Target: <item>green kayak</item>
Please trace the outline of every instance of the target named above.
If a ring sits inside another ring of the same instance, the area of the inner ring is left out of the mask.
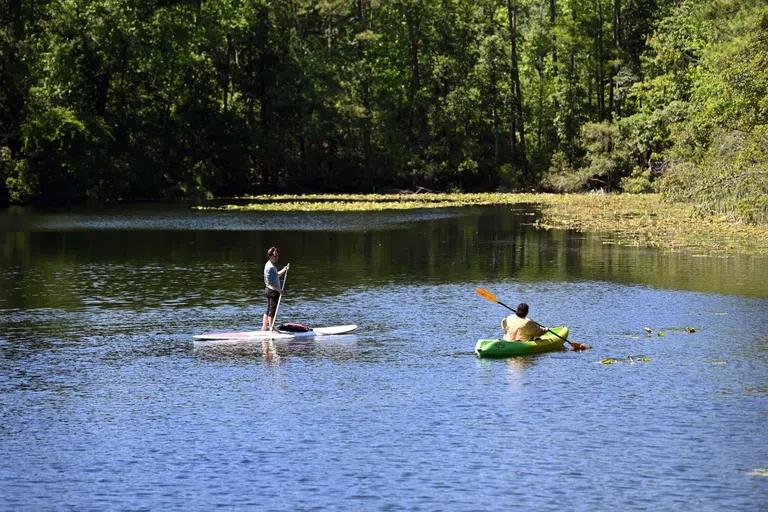
[[[482,339],[478,341],[475,347],[475,352],[478,357],[483,358],[499,358],[543,352],[562,349],[565,342],[562,338],[567,339],[569,328],[565,326],[551,328],[557,335],[549,332],[537,340],[525,341],[506,341],[502,339]]]

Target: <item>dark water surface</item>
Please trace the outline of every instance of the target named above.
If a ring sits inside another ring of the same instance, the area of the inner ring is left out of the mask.
[[[606,236],[533,229],[534,211],[524,207],[365,213],[202,213],[183,207],[133,206],[62,214],[12,210],[0,212],[0,509],[7,510],[572,510],[768,511],[768,259],[620,247]],[[264,305],[262,277],[265,251],[272,244],[281,248],[281,264],[292,263],[278,319],[317,326],[359,323],[357,334],[323,339],[216,346],[192,343],[194,333],[258,329]],[[472,351],[476,339],[498,335],[505,309],[475,295],[476,287],[486,287],[511,306],[528,301],[532,317],[545,325],[569,325],[572,339],[594,347],[585,353],[565,351],[505,360],[477,360]]]

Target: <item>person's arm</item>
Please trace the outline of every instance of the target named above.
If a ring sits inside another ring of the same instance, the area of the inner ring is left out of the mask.
[[[524,327],[526,334],[532,338],[539,338],[549,331],[545,328],[540,326],[536,322],[529,318],[527,318]]]
[[[277,279],[275,280],[279,283],[276,285],[268,281],[272,281],[271,277],[268,279],[267,286],[269,288],[276,291],[282,295],[284,292],[280,286],[279,287],[280,278],[279,280],[280,273],[276,268],[272,268],[269,273],[273,272],[277,275]]]
[[[290,267],[290,263],[288,264],[286,264],[286,266],[278,272],[278,276],[282,277],[289,269]]]
[[[534,327],[538,330],[537,331],[536,337],[540,337],[550,331],[547,327],[539,326],[540,325],[534,323]]]

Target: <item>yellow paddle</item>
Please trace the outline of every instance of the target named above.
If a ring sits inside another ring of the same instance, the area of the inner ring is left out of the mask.
[[[494,294],[487,290],[481,288],[477,288],[476,293],[482,297],[492,302],[497,303],[512,311],[516,310],[508,306],[499,300]],[[578,351],[585,350],[591,347],[587,345],[581,344],[576,342],[572,342],[562,337],[555,332],[550,329],[548,331],[564,341],[570,344],[573,349]],[[542,328],[546,328],[537,322],[533,321]]]

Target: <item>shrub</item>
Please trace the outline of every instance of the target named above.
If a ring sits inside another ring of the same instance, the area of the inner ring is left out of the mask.
[[[4,146],[0,146],[0,206],[6,206],[9,200],[8,191],[6,181],[10,176],[13,165],[10,149]]]
[[[715,133],[712,139],[718,142],[712,144],[700,157],[693,161],[684,161],[671,165],[669,170],[659,182],[660,189],[666,199],[676,201],[684,201],[694,203],[699,211],[706,214],[721,213],[743,221],[761,224],[768,224],[768,212],[766,212],[766,196],[768,196],[768,125],[747,133],[739,131],[731,132],[722,131]]]
[[[637,194],[653,192],[654,188],[653,184],[651,181],[651,174],[650,169],[643,169],[636,166],[631,175],[621,179],[620,185],[623,192],[631,194]]]
[[[507,163],[500,166],[499,171],[500,185],[500,189],[510,191],[519,190],[523,185],[523,176],[520,168],[512,164]]]

